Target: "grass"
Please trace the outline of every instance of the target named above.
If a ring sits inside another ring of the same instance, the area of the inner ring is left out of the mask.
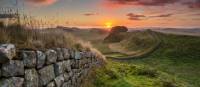
[[[187,36],[179,35],[174,35],[160,34],[159,32],[159,38],[162,39],[162,43],[159,48],[148,56],[142,59],[132,60],[124,62],[115,61],[109,60],[107,61],[107,65],[103,68],[97,70],[90,76],[94,76],[97,78],[92,77],[88,82],[88,84],[90,84],[85,87],[199,87],[200,85],[200,78],[199,80],[200,74],[200,52],[200,37]],[[103,38],[107,35],[102,35],[86,33],[84,32],[86,34],[78,35],[76,36],[81,37],[85,40],[90,41],[94,46],[94,47],[101,51],[101,52],[105,54],[110,53],[113,51],[108,48],[108,43],[103,43]],[[114,53],[112,54],[108,54],[115,57],[121,56],[125,56],[122,54],[118,54]],[[89,83],[90,81],[93,83]]]
[[[200,68],[197,67],[200,67],[200,45],[200,37],[187,36],[169,35],[163,35],[162,37],[163,41],[164,41],[162,46],[150,56],[148,58],[144,59],[131,61],[130,63],[138,64],[147,66],[154,67],[159,70],[175,76],[179,79],[188,83],[187,87],[199,87],[200,85],[200,78],[199,80],[200,74]]]
[[[131,60],[124,62],[108,60],[108,63],[104,68],[97,70],[96,74],[96,78],[93,82],[94,86],[97,87],[200,87],[200,78],[199,80],[200,74],[200,44],[200,37],[189,36],[179,35],[163,34],[159,33],[159,37],[162,39],[162,43],[159,48],[147,57],[145,58],[135,60]]]
[[[153,32],[149,31],[137,31],[133,32],[129,32],[131,35],[128,36],[130,37],[126,36],[129,37],[125,39],[119,43],[122,47],[130,51],[144,50],[150,48],[156,44],[157,43],[156,39],[157,40],[153,35]]]
[[[62,31],[64,30],[58,29],[46,29],[42,30],[34,29],[26,29],[22,27],[16,25],[12,25],[5,28],[0,28],[0,33],[1,37],[0,38],[0,42],[1,44],[10,43],[15,44],[18,49],[41,49],[54,48],[61,47],[70,48],[74,48],[78,50],[90,50],[92,47],[87,43],[85,43],[79,39],[78,39],[69,33]]]
[[[158,71],[155,69],[149,67],[138,65],[126,63],[119,62],[109,61],[107,66],[106,67],[96,71],[96,78],[94,82],[92,83],[94,83],[96,87],[178,87],[184,87],[184,85],[183,83],[178,81],[172,77],[168,76],[168,74],[164,75],[166,74],[163,72]],[[172,85],[170,86],[165,86],[167,85]]]
[[[164,34],[158,33],[159,37],[162,41],[161,45],[159,45],[159,48],[149,55],[144,58],[140,59],[126,61],[124,62],[109,60],[108,59],[107,64],[104,68],[98,69],[96,70],[88,82],[92,81],[89,85],[85,87],[198,87],[200,86],[199,81],[200,83],[200,68],[199,70],[200,64],[200,52],[200,46],[199,48],[200,41],[200,37],[187,36],[179,35]],[[128,56],[121,53],[112,52],[112,50],[108,48],[108,43],[103,43],[103,39],[102,39],[95,40],[91,40],[91,43],[104,54],[107,55],[115,57],[119,57]],[[131,51],[143,49],[150,48],[147,46],[146,48],[144,47],[135,47],[128,50],[132,50]],[[134,35],[136,39],[137,37],[138,36],[142,36],[138,33]],[[135,33],[131,32],[131,34],[126,34],[128,35],[132,35]],[[127,43],[122,43],[126,41],[122,41],[121,43],[124,44],[129,44]],[[149,36],[145,33],[143,37],[147,37],[145,35]],[[135,41],[130,42],[134,44]],[[131,46],[125,45],[129,48]],[[91,36],[89,35],[90,38],[92,38],[92,34]],[[141,46],[139,45],[134,45],[137,46]],[[94,78],[95,75],[95,80]]]
[[[118,35],[111,36],[110,34],[110,38],[107,38],[107,40],[112,39],[110,40],[123,36],[123,39],[121,41],[117,42],[108,42],[110,41],[105,42],[105,40],[98,40],[97,43],[91,41],[94,46],[95,47],[104,54],[108,57],[123,58],[128,57],[139,56],[148,53],[152,53],[150,52],[155,50],[160,43],[160,42],[159,38],[155,35],[155,33],[149,30],[144,30],[146,31],[142,31],[126,32],[120,33],[119,37]]]

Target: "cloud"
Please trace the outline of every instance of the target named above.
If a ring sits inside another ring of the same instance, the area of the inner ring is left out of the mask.
[[[173,4],[181,0],[106,0],[112,4],[127,5],[134,5],[149,6],[163,6],[169,4]]]
[[[163,6],[169,4],[173,4],[179,1],[180,0],[141,0],[137,3],[139,3],[139,5],[150,6]]]
[[[200,13],[194,13],[196,14],[191,14],[195,16],[200,16]]]
[[[128,19],[131,20],[141,20],[147,16],[144,15],[140,15],[132,13],[129,13],[125,16],[128,16]]]
[[[161,15],[149,16],[152,17],[170,17],[174,15],[175,14],[159,14]]]
[[[86,13],[82,15],[86,16],[91,16],[98,15],[98,13]]]
[[[196,0],[192,1],[193,0],[183,3],[183,5],[187,5],[189,8],[200,9],[200,0]]]
[[[37,6],[38,5],[50,5],[56,2],[58,0],[25,0],[26,2]]]
[[[140,14],[129,13],[125,16],[128,16],[128,19],[131,20],[141,20],[153,18],[164,18],[173,16],[175,14],[162,14],[151,16],[142,15]]]

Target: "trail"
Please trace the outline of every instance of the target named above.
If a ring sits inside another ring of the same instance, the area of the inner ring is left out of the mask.
[[[155,31],[151,32],[151,35],[157,40],[157,44],[154,46],[148,49],[144,52],[141,54],[131,56],[125,57],[115,58],[117,57],[107,57],[107,59],[115,60],[120,61],[124,61],[138,59],[144,58],[148,56],[158,49],[161,45],[162,43],[162,39],[158,37],[158,36],[157,32],[153,32]]]

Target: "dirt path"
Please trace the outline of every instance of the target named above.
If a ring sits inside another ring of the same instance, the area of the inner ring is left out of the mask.
[[[151,48],[148,49],[142,53],[137,55],[133,55],[126,57],[122,57],[118,58],[114,57],[107,57],[108,59],[117,60],[123,61],[124,59],[126,61],[127,60],[140,59],[148,56],[152,53],[159,48],[162,42],[162,41],[158,36],[156,33],[157,32],[152,32],[152,34],[151,32],[152,36],[156,38],[157,42],[157,44]]]

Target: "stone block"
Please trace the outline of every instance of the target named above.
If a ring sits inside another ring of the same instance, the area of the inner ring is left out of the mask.
[[[77,60],[80,60],[82,56],[81,57],[81,52],[75,51],[75,57],[73,57]]]
[[[40,51],[36,51],[37,57],[37,67],[38,69],[43,67],[45,64],[46,59],[46,55],[42,52]]]
[[[16,50],[15,45],[11,44],[1,44],[0,47],[0,63],[4,63],[8,61],[13,59],[16,55]]]
[[[24,75],[24,65],[22,61],[16,60],[10,60],[10,61],[4,64],[2,64],[2,76],[6,77],[15,76],[19,76]]]
[[[56,84],[56,87],[61,87],[63,84],[65,80],[64,79],[63,75],[59,75],[61,76],[56,77],[54,80]]]
[[[70,54],[69,49],[63,48],[62,49],[64,59],[69,59],[70,58]]]
[[[59,63],[55,63],[54,66],[54,71],[56,76],[57,76],[64,73],[65,69],[65,64],[64,66],[63,62],[57,62]]]
[[[72,63],[71,66],[72,69],[79,69],[80,65],[79,67],[80,60],[71,60]]]
[[[64,60],[64,57],[63,52],[61,48],[56,48],[56,50],[58,58],[57,60],[60,61]]]
[[[71,64],[70,60],[67,60],[63,61],[64,66],[64,70],[68,72],[71,71]]]
[[[57,60],[57,55],[56,51],[52,50],[47,50],[45,54],[46,54],[47,57],[45,58],[47,58],[46,61],[47,59],[46,64],[51,64],[56,62]]]
[[[63,83],[62,87],[73,87],[70,82],[66,82],[64,83]]]
[[[21,54],[22,52],[22,56],[25,67],[31,68],[36,67],[36,53],[33,51],[22,51]]]
[[[39,80],[40,78],[39,82],[40,80],[40,85],[44,86],[45,85],[46,85],[55,78],[54,68],[53,65],[48,65],[50,66],[47,66],[43,68],[38,71],[39,75]]]
[[[63,76],[64,76],[64,80],[67,81],[70,79],[70,74],[68,73],[64,73]]]
[[[53,81],[49,83],[46,87],[56,87],[56,85],[54,81]]]
[[[15,77],[10,77],[12,78],[5,79],[1,79],[0,83],[0,87],[23,87],[24,79],[25,78]]]
[[[26,70],[25,71],[25,82],[24,86],[27,87],[39,87],[38,83],[39,85],[39,78],[36,70],[34,69],[28,69]]]
[[[69,51],[70,55],[70,59],[74,59],[75,57],[75,50],[71,49]]]

